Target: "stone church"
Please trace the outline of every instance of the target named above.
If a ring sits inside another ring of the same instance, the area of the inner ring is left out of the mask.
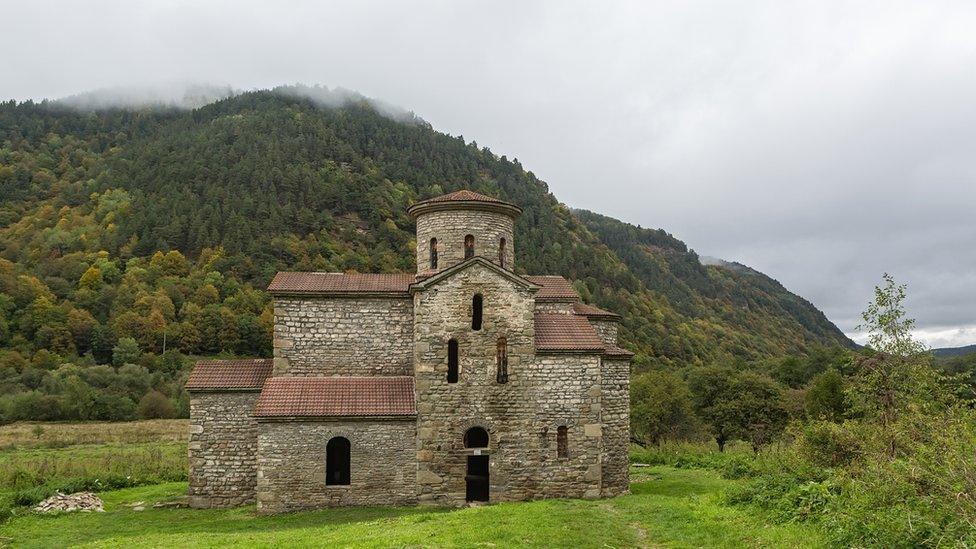
[[[255,502],[262,513],[331,506],[387,504],[463,505],[472,501],[504,501],[562,497],[593,498],[614,496],[628,491],[629,373],[631,353],[617,346],[618,315],[581,302],[570,283],[561,276],[526,276],[516,272],[514,228],[520,207],[466,190],[415,203],[408,211],[417,221],[417,273],[385,274],[279,272],[267,288],[274,300],[273,359],[200,361],[185,384],[190,394],[189,497],[194,507],[223,507]]]

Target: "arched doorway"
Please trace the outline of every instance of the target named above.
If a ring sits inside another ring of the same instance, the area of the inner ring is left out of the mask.
[[[466,449],[476,449],[475,455],[468,455],[465,480],[466,484],[466,501],[489,501],[489,456],[480,454],[480,449],[489,447],[489,434],[484,428],[475,426],[468,429],[464,434],[463,441]]]

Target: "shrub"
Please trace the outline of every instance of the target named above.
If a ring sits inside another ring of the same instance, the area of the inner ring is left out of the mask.
[[[811,418],[839,421],[844,417],[848,410],[845,395],[846,384],[842,375],[835,369],[831,368],[815,377],[811,382],[805,396],[805,405],[807,413]]]
[[[172,403],[165,395],[158,391],[152,390],[145,394],[140,401],[138,407],[139,416],[144,419],[166,419],[175,417],[176,413]]]
[[[130,398],[120,394],[104,392],[96,392],[92,401],[91,414],[92,419],[108,421],[126,421],[135,419],[136,405]]]
[[[804,457],[815,464],[827,467],[849,466],[861,457],[863,450],[861,443],[857,435],[846,427],[827,421],[815,421],[804,426],[799,441],[800,451]]]

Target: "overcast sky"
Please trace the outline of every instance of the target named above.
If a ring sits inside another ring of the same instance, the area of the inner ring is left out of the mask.
[[[412,110],[438,128],[517,159],[547,182],[556,196],[571,206],[599,211],[642,226],[664,228],[702,254],[741,262],[765,272],[821,308],[843,330],[851,332],[883,271],[909,284],[909,306],[927,343],[937,347],[976,343],[976,2],[783,2],[497,2],[191,2],[3,2],[1,98],[54,98],[102,87],[198,82],[248,89],[291,83],[338,85]]]

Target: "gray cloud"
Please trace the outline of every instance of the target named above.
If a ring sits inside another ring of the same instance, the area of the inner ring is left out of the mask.
[[[439,129],[471,139],[514,158],[548,181],[555,194],[567,203],[672,232],[703,254],[746,263],[772,276],[821,307],[840,327],[851,332],[882,271],[910,284],[910,306],[923,336],[935,345],[976,343],[976,101],[976,4],[968,2],[754,3],[748,6],[690,2],[620,3],[356,3],[148,2],[117,2],[93,4],[29,2],[5,6],[5,70],[0,73],[0,95],[19,99],[64,96],[96,88],[192,81],[251,88],[299,82],[342,86],[414,111]]]

